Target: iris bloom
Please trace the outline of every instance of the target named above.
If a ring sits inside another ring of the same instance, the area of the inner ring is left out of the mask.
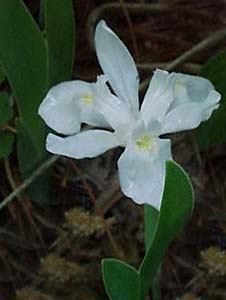
[[[118,168],[121,188],[124,194],[139,204],[147,203],[159,210],[160,209],[165,179],[165,162],[172,159],[171,152],[171,144],[169,139],[159,138],[164,134],[196,128],[203,121],[207,120],[218,106],[221,97],[208,80],[200,77],[168,72],[160,70],[155,71],[140,108],[138,99],[139,77],[135,63],[129,51],[118,37],[107,25],[104,21],[100,21],[96,28],[95,41],[97,56],[104,74],[97,77],[97,82],[91,83],[77,80],[63,83],[51,88],[39,109],[39,113],[49,127],[65,137],[50,133],[47,138],[47,150],[53,153],[63,155],[77,159],[94,157],[112,148],[119,146],[126,148],[118,160]],[[82,122],[93,126],[97,129],[81,129]]]

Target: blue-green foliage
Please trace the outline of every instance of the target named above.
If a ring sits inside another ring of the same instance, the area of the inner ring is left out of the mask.
[[[13,148],[14,136],[14,134],[6,127],[7,123],[12,120],[13,116],[13,112],[11,99],[10,98],[7,93],[3,92],[0,92],[0,129],[0,158],[4,158],[8,156],[11,152]],[[5,76],[4,78],[4,74],[0,72],[0,82],[2,81],[3,83]]]
[[[203,123],[198,129],[194,131],[197,138],[198,143],[201,149],[202,149],[222,143],[226,141],[226,51],[225,51],[218,54],[209,60],[203,67],[201,71],[201,76],[205,77],[211,81],[214,85],[216,89],[222,96],[220,103],[220,107],[214,112],[212,116],[208,121]]]
[[[48,89],[54,84],[60,81],[70,79],[72,75],[72,71],[74,52],[74,20],[72,2],[71,0],[43,0],[46,29],[46,35],[42,33],[28,10],[22,0],[2,0],[0,3],[0,62],[12,89],[19,112],[19,119],[16,123],[17,132],[17,140],[18,158],[22,177],[26,177],[48,156],[45,147],[46,127],[38,115],[38,108]],[[49,176],[45,175],[29,188],[31,198],[41,204],[49,202],[48,184]]]
[[[140,294],[140,290],[139,275],[136,269],[129,265],[116,259],[104,259],[102,262],[102,268],[104,283],[108,294],[111,300],[139,300]]]

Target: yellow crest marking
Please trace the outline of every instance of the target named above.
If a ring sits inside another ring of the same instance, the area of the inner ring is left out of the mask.
[[[147,151],[151,150],[152,146],[152,144],[151,137],[147,135],[145,135],[140,138],[136,140],[136,147],[140,150]]]

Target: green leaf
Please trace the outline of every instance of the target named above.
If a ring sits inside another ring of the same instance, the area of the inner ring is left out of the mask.
[[[46,91],[47,77],[47,72],[46,47],[41,32],[24,4],[22,0],[15,0],[11,1],[5,0],[0,0],[0,60],[5,73],[8,79],[17,101],[20,116],[28,130],[32,140],[37,148],[38,149],[43,148],[45,136],[44,126],[37,113],[39,105]]]
[[[158,216],[158,221],[153,239],[150,247],[140,267],[139,272],[143,295],[146,295],[150,287],[152,286],[154,278],[163,259],[165,253],[171,242],[183,228],[187,222],[192,212],[193,206],[193,192],[190,180],[182,168],[170,160],[166,165],[166,179],[161,209]]]
[[[17,133],[17,139],[18,156],[20,157],[19,164],[20,168],[23,172],[22,176],[24,180],[38,167],[45,161],[47,156],[40,153],[32,142],[31,137],[25,125],[22,121],[18,120],[16,123]],[[48,171],[32,183],[27,190],[32,200],[42,205],[46,204],[50,204],[50,187],[49,183],[50,179],[50,171]]]
[[[145,245],[146,253],[150,248],[155,235],[156,229],[156,227],[158,223],[158,218],[159,214],[157,210],[151,206],[145,204],[144,207],[144,227]],[[161,297],[160,283],[161,267],[161,263],[158,270],[156,274],[151,287],[152,295],[152,300],[159,300]]]
[[[140,290],[140,286],[138,273],[136,269],[131,266],[116,259],[104,259],[102,262],[102,270],[105,287],[109,297],[113,300],[139,300]]]
[[[13,149],[14,135],[13,133],[7,130],[8,131],[1,131],[0,134],[0,158],[7,158],[5,157],[9,156]]]
[[[38,108],[46,92],[47,82],[47,52],[45,42],[41,33],[37,25],[22,0],[15,0],[11,1],[5,0],[0,0],[0,61],[15,96],[19,112],[20,121],[23,126],[17,126],[17,139],[18,157],[22,178],[27,177],[29,172],[34,171],[38,164],[46,158],[47,153],[45,149],[45,144],[46,128],[38,114]],[[30,195],[31,199],[36,202],[40,201],[43,203],[48,201],[48,194],[46,194],[45,188],[39,186],[39,190],[35,188],[37,184],[33,183],[30,187],[31,194]],[[45,186],[49,181],[48,179]]]
[[[49,87],[60,82],[71,79],[72,75],[73,64],[74,58],[74,49],[75,23],[73,11],[72,0],[43,0],[44,2],[45,33],[47,43],[48,57],[48,75]]]
[[[0,64],[0,86],[2,84],[5,79],[5,75],[3,70]]]
[[[225,51],[218,54],[209,60],[203,67],[201,71],[201,76],[205,77],[211,81],[214,85],[216,89],[222,96],[220,103],[220,107],[215,111],[209,120],[201,124],[199,128],[194,131],[199,145],[201,149],[216,145],[226,141],[226,80],[226,51]]]
[[[7,93],[3,92],[0,92],[0,125],[4,125],[5,124],[12,119],[13,115],[13,110],[11,105],[10,104],[10,98]]]
[[[152,206],[144,204],[144,215],[145,239],[145,247],[147,252],[149,249],[153,240],[156,229],[157,224],[158,220],[158,211],[154,208]]]

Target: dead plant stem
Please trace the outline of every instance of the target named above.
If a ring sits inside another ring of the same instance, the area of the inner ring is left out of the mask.
[[[196,54],[200,52],[201,52],[207,48],[210,48],[216,45],[223,40],[226,39],[226,29],[224,28],[214,33],[191,48],[178,57],[172,61],[166,64],[165,69],[165,70],[170,71],[171,71],[177,67],[185,62]],[[140,86],[140,90],[144,90],[147,86],[150,80],[149,77],[148,79],[143,81]]]
[[[136,38],[134,34],[134,28],[131,18],[130,13],[126,4],[124,1],[125,0],[119,0],[119,2],[121,6],[123,11],[124,11],[125,17],[126,17],[129,29],[132,40],[134,51],[135,57],[138,57],[139,55],[138,46]]]
[[[13,192],[8,195],[0,204],[0,209],[1,209],[8,205],[12,200],[20,195],[32,182],[46,171],[59,157],[58,155],[53,155],[55,156],[52,156],[48,159],[42,164],[33,172],[31,174],[27,179],[25,179],[21,185],[15,188]]]

